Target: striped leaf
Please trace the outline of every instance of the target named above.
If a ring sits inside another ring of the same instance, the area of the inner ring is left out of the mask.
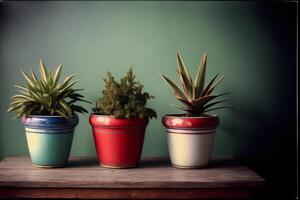
[[[59,82],[58,81],[60,78],[62,70],[62,64],[58,65],[54,74],[53,78],[54,86],[57,86],[55,85]]]
[[[204,113],[215,110],[227,108],[231,109],[235,109],[233,107],[227,106],[221,106],[223,107],[218,107],[205,110],[202,112]]]
[[[206,94],[209,95],[212,93],[215,88],[225,77],[225,75],[224,75],[218,79],[209,89]]]
[[[172,90],[174,94],[177,99],[179,98],[181,99],[188,100],[184,93],[178,85],[174,82],[165,76],[161,74],[161,75],[163,78],[167,83]]]
[[[205,81],[206,68],[207,58],[207,54],[206,51],[202,57],[198,70],[195,81],[195,98],[196,98],[200,97],[204,87]]]
[[[82,113],[88,112],[83,107],[75,105],[77,101],[91,102],[85,101],[83,96],[77,93],[80,89],[71,89],[78,81],[72,81],[73,75],[69,76],[64,80],[62,84],[59,84],[59,80],[61,76],[62,69],[62,65],[58,65],[54,73],[53,73],[46,68],[42,60],[40,60],[40,64],[39,68],[40,72],[40,78],[38,78],[32,70],[30,75],[22,71],[20,72],[26,81],[26,85],[14,85],[19,89],[17,95],[12,96],[9,107],[7,111],[8,112],[16,111],[16,118],[31,114],[36,115],[58,115],[62,116],[66,118],[70,118],[70,117],[77,112]],[[69,99],[72,99],[72,102],[70,103]]]
[[[197,71],[197,73],[194,82],[186,67],[180,54],[177,51],[177,59],[178,67],[177,71],[183,90],[173,81],[162,75],[162,76],[174,93],[176,98],[184,105],[182,106],[172,105],[178,108],[185,111],[187,116],[201,116],[205,112],[209,110],[210,112],[211,107],[225,101],[226,100],[221,100],[214,102],[210,102],[213,100],[224,95],[228,94],[230,93],[225,93],[217,95],[212,95],[212,93],[218,84],[223,80],[225,76],[218,78],[219,74],[215,75],[209,82],[205,88],[205,83],[207,64],[207,53],[205,52],[201,58],[201,61]]]
[[[184,89],[185,89],[186,95],[189,99],[192,99],[193,97],[193,89],[194,87],[192,79],[188,72],[188,71],[178,51],[177,54],[178,71],[181,83]]]
[[[48,75],[47,69],[46,69],[42,60],[40,60],[40,73],[42,80],[45,80],[43,81],[47,82],[47,73]]]

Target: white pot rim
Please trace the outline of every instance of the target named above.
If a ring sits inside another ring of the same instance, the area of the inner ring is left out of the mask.
[[[166,134],[180,134],[189,135],[193,135],[197,134],[195,135],[208,134],[215,134],[216,130],[215,128],[209,129],[189,128],[191,129],[184,128],[186,129],[174,128],[167,128]]]
[[[206,118],[218,118],[218,117],[217,115],[213,115],[197,116],[192,117],[194,116],[185,116],[185,114],[167,114],[162,117],[165,117],[179,118],[183,118],[187,119],[191,118],[192,119],[203,118],[201,119]]]

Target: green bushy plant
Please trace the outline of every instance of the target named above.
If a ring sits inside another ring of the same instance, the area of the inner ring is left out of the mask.
[[[155,97],[146,92],[143,92],[143,85],[139,82],[135,80],[135,76],[133,72],[132,68],[130,68],[124,77],[118,83],[109,71],[107,74],[107,78],[104,78],[105,83],[105,87],[102,92],[102,96],[96,101],[96,107],[92,109],[96,114],[111,115],[117,118],[150,118],[157,117],[156,113],[152,108],[146,107],[147,101]]]
[[[22,71],[21,72],[26,81],[26,85],[15,85],[19,90],[19,94],[15,95],[11,98],[10,106],[7,112],[16,111],[16,118],[19,118],[25,115],[34,115],[57,116],[61,116],[66,118],[70,118],[77,112],[86,114],[87,110],[81,106],[75,104],[79,101],[89,102],[83,99],[84,97],[77,92],[83,89],[73,89],[72,86],[78,82],[72,80],[75,75],[71,75],[64,79],[63,83],[58,83],[61,76],[62,69],[62,65],[58,65],[54,73],[53,73],[47,69],[40,59],[40,78],[37,77],[35,73],[32,70],[30,75]]]

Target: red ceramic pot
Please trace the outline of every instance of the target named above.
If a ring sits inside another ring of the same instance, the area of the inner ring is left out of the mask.
[[[140,118],[132,119],[118,119],[111,116],[91,114],[89,119],[91,126],[92,124],[95,145],[99,162],[101,166],[105,167],[114,168],[128,168],[137,166],[139,162],[141,156],[143,145],[144,138],[146,127],[149,121],[147,118],[139,119]]]

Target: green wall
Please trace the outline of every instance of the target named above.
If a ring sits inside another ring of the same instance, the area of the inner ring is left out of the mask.
[[[64,76],[74,72],[80,81],[77,86],[86,89],[82,92],[88,100],[95,101],[103,87],[103,78],[109,70],[119,79],[132,64],[138,80],[145,85],[145,90],[157,97],[148,104],[158,111],[158,120],[151,120],[147,129],[143,155],[167,155],[166,139],[160,118],[165,114],[179,112],[167,104],[176,102],[169,89],[157,73],[157,70],[176,79],[176,50],[180,51],[191,72],[195,74],[201,54],[208,51],[208,75],[209,79],[218,72],[228,75],[222,85],[218,88],[218,92],[227,91],[231,92],[231,104],[236,110],[224,110],[216,112],[221,118],[221,123],[217,133],[214,151],[214,155],[236,155],[262,174],[272,179],[273,175],[269,170],[272,163],[280,168],[274,160],[279,159],[284,163],[293,164],[294,160],[285,158],[286,154],[294,156],[296,117],[295,89],[296,79],[296,47],[295,43],[296,33],[296,3],[261,4],[253,2],[194,2],[166,1],[100,2],[90,1],[86,2],[4,2],[0,3],[0,117],[0,158],[12,155],[28,155],[23,126],[19,120],[9,120],[14,115],[5,113],[11,96],[17,91],[12,84],[24,82],[18,70],[38,70],[38,61],[41,57],[50,69],[61,62],[64,66]],[[95,155],[92,134],[87,115],[80,115],[80,123],[76,130],[71,155]],[[86,107],[91,110],[92,104]]]

